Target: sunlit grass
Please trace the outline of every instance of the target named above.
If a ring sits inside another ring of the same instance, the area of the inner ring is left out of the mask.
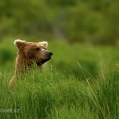
[[[57,70],[55,68],[52,70],[44,70],[44,72],[43,73],[39,73],[38,69],[34,69],[26,75],[24,76],[20,76],[20,77],[15,83],[12,89],[10,91],[8,88],[8,82],[11,77],[11,72],[7,72],[1,73],[0,78],[0,88],[1,86],[0,95],[1,95],[0,102],[1,105],[0,110],[0,118],[5,119],[9,119],[14,118],[19,119],[23,118],[24,119],[32,119],[36,118],[36,119],[40,118],[51,119],[70,119],[74,118],[79,119],[79,118],[90,119],[113,119],[111,118],[117,119],[119,115],[119,110],[118,112],[119,106],[119,90],[118,86],[119,84],[118,77],[119,79],[119,74],[118,67],[115,71],[109,72],[107,75],[106,73],[104,79],[99,78],[96,82],[91,83],[87,78],[86,82],[82,81],[80,81],[72,75],[71,75],[67,73],[61,73]]]

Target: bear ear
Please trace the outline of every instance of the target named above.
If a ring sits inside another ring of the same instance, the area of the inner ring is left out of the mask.
[[[40,43],[40,44],[46,48],[48,47],[48,42],[47,41],[43,41],[38,43]]]
[[[25,42],[25,41],[18,39],[17,38],[14,42],[14,46],[15,44],[18,48],[19,50],[20,48]]]

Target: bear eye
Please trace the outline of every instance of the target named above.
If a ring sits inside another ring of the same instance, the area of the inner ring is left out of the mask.
[[[40,49],[41,48],[36,48],[36,51],[39,51]]]

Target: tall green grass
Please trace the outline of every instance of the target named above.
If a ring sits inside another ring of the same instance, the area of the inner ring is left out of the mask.
[[[0,88],[1,86],[0,95],[0,118],[3,119],[58,119],[82,119],[80,118],[87,119],[118,119],[119,117],[119,68],[117,68],[113,71],[109,72],[102,77],[102,76],[98,77],[96,81],[92,83],[92,82],[89,81],[92,79],[86,79],[86,81],[80,81],[72,75],[65,72],[66,73],[60,73],[57,69],[53,68],[51,69],[53,70],[44,70],[43,73],[39,73],[38,69],[34,69],[30,72],[24,76],[21,75],[17,81],[14,84],[13,88],[10,91],[8,88],[8,82],[11,77],[13,72],[6,71],[0,73]]]
[[[119,49],[118,47],[104,46],[93,46],[81,44],[69,44],[65,42],[61,42],[56,41],[58,42],[50,42],[49,44],[49,48],[54,54],[52,59],[50,62],[54,65],[58,67],[61,72],[67,71],[74,74],[80,81],[81,78],[81,80],[85,78],[83,74],[82,75],[82,68],[79,67],[83,67],[84,70],[83,71],[84,72],[86,77],[90,77],[92,75],[93,77],[97,77],[98,76],[98,72],[101,72],[103,68],[104,68],[108,66],[110,68],[114,68],[115,65],[119,63],[119,55],[118,51]]]

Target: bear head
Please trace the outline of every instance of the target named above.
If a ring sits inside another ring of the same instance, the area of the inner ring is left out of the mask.
[[[18,55],[25,60],[30,62],[34,62],[33,61],[37,63],[37,65],[41,65],[47,61],[50,60],[53,53],[48,51],[47,49],[48,47],[48,43],[47,41],[39,42],[27,42],[23,40],[18,39],[14,41],[14,44],[17,46],[18,50]]]

